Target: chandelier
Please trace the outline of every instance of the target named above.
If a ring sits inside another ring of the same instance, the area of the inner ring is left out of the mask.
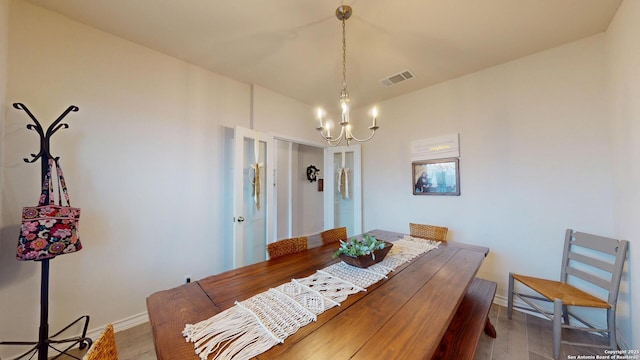
[[[350,102],[346,79],[346,48],[345,23],[352,13],[352,8],[346,5],[342,5],[336,9],[336,16],[342,23],[342,87],[340,95],[341,119],[339,123],[341,127],[339,135],[334,138],[331,134],[332,123],[324,120],[325,113],[322,108],[317,108],[317,124],[316,129],[320,134],[328,143],[332,147],[338,146],[344,139],[348,147],[353,139],[358,142],[364,142],[369,140],[375,135],[375,131],[379,128],[376,123],[377,119],[377,109],[374,107],[371,112],[372,120],[372,125],[368,128],[372,131],[368,138],[362,139],[357,138],[353,135],[350,122],[349,107]]]

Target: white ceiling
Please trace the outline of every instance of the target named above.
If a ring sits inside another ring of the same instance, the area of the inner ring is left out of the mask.
[[[342,2],[353,7],[353,15],[347,22],[347,78],[353,107],[364,106],[605,31],[622,0],[356,0],[350,1],[298,0],[27,0],[33,3],[104,31],[248,84],[256,84],[311,105],[320,105],[331,111],[337,106],[341,80],[341,23],[335,16],[335,10]],[[410,68],[415,75],[414,79],[389,87],[382,86],[378,80]]]

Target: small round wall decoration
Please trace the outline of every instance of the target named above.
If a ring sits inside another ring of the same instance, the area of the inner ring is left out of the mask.
[[[317,180],[317,176],[320,170],[313,165],[311,165],[307,167],[307,179],[311,182],[313,182]]]

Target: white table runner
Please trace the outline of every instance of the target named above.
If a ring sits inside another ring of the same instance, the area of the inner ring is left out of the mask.
[[[369,286],[385,278],[390,271],[422,254],[438,247],[439,242],[406,236],[397,240],[384,260],[365,269],[352,266],[342,262],[337,263],[320,270],[308,277],[291,281],[254,296],[208,319],[195,324],[187,324],[183,332],[186,340],[194,343],[195,351],[202,360],[211,359],[250,359],[268,350],[296,332],[302,327],[316,320],[316,316],[346,300],[349,295],[364,291]]]

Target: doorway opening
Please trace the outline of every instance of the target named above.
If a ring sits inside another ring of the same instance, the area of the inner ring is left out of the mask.
[[[321,245],[319,233],[327,229],[345,226],[349,237],[362,232],[361,185],[361,149],[358,144],[348,147],[324,148],[318,145],[299,142],[293,139],[278,138],[271,135],[240,127],[225,129],[225,170],[224,175],[226,187],[224,202],[229,221],[224,221],[225,246],[223,251],[229,254],[227,268],[235,268],[267,260],[266,245],[277,240],[307,235],[310,248]],[[318,169],[314,179],[310,179],[307,175],[308,168]],[[258,168],[259,176],[255,175]]]
[[[324,229],[324,209],[323,186],[318,185],[325,182],[325,172],[323,168],[324,158],[323,148],[311,145],[298,143],[285,139],[275,139],[277,173],[276,178],[276,239],[281,239],[300,236],[309,236],[312,246],[315,241],[314,237]],[[311,181],[307,176],[307,169],[311,166],[320,170]]]

